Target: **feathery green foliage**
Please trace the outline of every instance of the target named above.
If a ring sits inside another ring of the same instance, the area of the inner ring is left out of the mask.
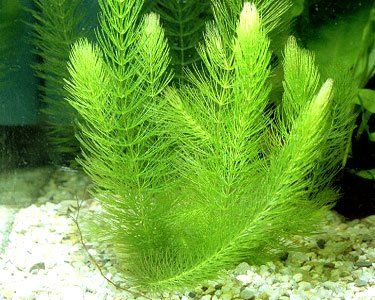
[[[311,101],[316,93],[320,79],[318,70],[315,64],[314,57],[306,50],[302,50],[298,48],[296,40],[291,38],[285,52],[284,68],[285,72],[284,90],[285,92],[281,106],[284,111],[284,122],[292,123],[299,114],[307,99]],[[286,118],[292,118],[289,120]]]
[[[272,62],[274,67],[273,74],[269,79],[272,83],[272,91],[270,96],[271,102],[279,103],[282,93],[282,66],[278,63],[282,61],[282,53],[286,42],[291,30],[295,17],[299,15],[302,11],[303,1],[297,0],[255,0],[254,3],[257,7],[262,17],[262,21],[267,31],[271,42],[270,46],[273,54]],[[238,18],[243,7],[244,0],[210,0],[213,4],[213,12],[216,17],[216,21],[217,25],[220,29],[222,36],[223,43],[231,43],[233,34],[235,34]]]
[[[71,79],[67,84],[71,104],[81,115],[79,139],[82,145],[83,157],[80,162],[96,184],[95,193],[104,210],[96,216],[91,231],[95,238],[111,244],[117,256],[121,270],[137,285],[153,290],[187,288],[216,276],[223,270],[245,260],[261,261],[278,251],[287,237],[297,233],[310,234],[334,199],[335,192],[330,190],[331,180],[342,159],[343,140],[349,135],[350,97],[342,97],[331,79],[322,82],[311,53],[299,48],[293,37],[288,41],[285,51],[284,74],[284,95],[274,121],[269,110],[272,67],[269,33],[277,29],[283,9],[276,12],[270,7],[285,8],[259,1],[259,12],[254,5],[246,2],[237,22],[224,10],[218,1],[214,7],[214,23],[210,23],[198,52],[204,65],[204,71],[195,68],[186,73],[189,83],[178,88],[166,87],[171,79],[168,69],[169,59],[167,42],[156,14],[147,15],[139,25],[138,21],[143,2],[135,0],[101,0],[101,30],[98,35],[99,47],[82,40],[75,45],[71,54],[69,68]]]
[[[99,46],[94,46],[84,39],[74,46],[69,67],[71,78],[67,88],[72,97],[70,102],[82,117],[80,139],[82,146],[84,159],[80,162],[96,184],[96,192],[106,212],[98,216],[95,222],[103,229],[101,237],[114,245],[115,252],[119,254],[119,259],[133,277],[139,277],[139,267],[143,262],[144,256],[163,251],[167,235],[162,228],[172,200],[168,196],[170,165],[168,161],[168,142],[158,137],[152,112],[161,104],[159,96],[171,79],[167,41],[160,26],[159,17],[154,14],[148,14],[138,26],[137,19],[143,3],[138,0],[119,1],[115,0],[104,0],[100,2],[102,12],[100,16],[101,30],[98,34]]]
[[[37,75],[42,81],[40,85],[40,90],[42,93],[42,99],[45,104],[42,110],[46,118],[46,124],[49,141],[53,146],[53,160],[56,162],[64,162],[68,160],[72,160],[79,151],[79,144],[75,137],[75,127],[74,122],[75,116],[74,111],[71,107],[65,100],[67,93],[64,87],[64,79],[69,76],[66,64],[69,58],[69,53],[74,42],[76,42],[80,36],[82,31],[80,27],[83,17],[81,4],[83,0],[34,0],[37,9],[32,12],[36,22],[31,25],[34,31],[34,38],[33,40],[36,52],[40,57],[42,61],[34,66]]]
[[[341,124],[331,124],[331,103],[333,84],[329,79],[318,91],[318,77],[310,54],[298,48],[293,40],[287,45],[285,67],[285,86],[290,87],[289,94],[300,94],[298,114],[291,113],[293,106],[286,110],[286,117],[274,125],[279,132],[280,140],[268,157],[264,157],[262,146],[269,123],[267,109],[269,91],[270,61],[269,42],[255,9],[252,5],[246,4],[237,29],[237,36],[229,53],[225,49],[220,30],[214,27],[208,28],[205,47],[201,49],[202,57],[210,76],[200,73],[190,75],[195,88],[186,87],[180,90],[169,90],[166,96],[171,107],[162,114],[167,118],[168,130],[177,142],[181,156],[178,166],[184,181],[174,219],[180,245],[176,244],[178,259],[168,267],[159,267],[160,277],[150,286],[178,286],[191,285],[208,278],[225,268],[229,268],[249,257],[260,260],[269,246],[277,249],[276,244],[293,232],[309,232],[331,200],[328,193],[329,178],[318,176],[322,171],[317,165],[328,166],[327,172],[336,170],[337,160],[332,163],[324,155],[330,150],[342,147],[339,143],[334,142],[336,135],[341,134]],[[298,73],[308,72],[305,90],[312,86],[310,93],[301,93],[301,80],[288,72],[296,72],[287,67],[293,64],[299,66]],[[300,65],[295,60],[294,52],[298,57],[306,56]],[[286,131],[285,121],[291,122],[290,129]]]
[[[190,67],[199,61],[199,56],[196,50],[197,47],[202,38],[205,24],[210,15],[210,0],[160,0],[154,1],[154,5],[150,5],[149,9],[160,15],[161,21],[167,38],[169,42],[171,62],[175,75],[175,79],[184,81],[185,75],[184,69]]]
[[[285,52],[284,71],[285,76],[284,85],[284,96],[280,108],[283,112],[282,118],[287,128],[300,113],[306,99],[312,99],[321,81],[321,76],[315,61],[315,55],[309,51],[299,49],[294,38],[290,38]],[[354,112],[355,86],[355,81],[352,75],[348,72],[336,70],[336,74],[329,74],[335,77],[335,83],[333,88],[332,105],[330,117],[332,121],[332,128],[327,132],[334,132],[330,138],[330,144],[335,145],[335,151],[328,149],[324,156],[326,157],[325,161],[331,164],[331,168],[326,165],[319,169],[325,172],[321,176],[332,179],[336,173],[331,171],[332,166],[338,166],[339,159],[344,166],[348,149],[342,146],[350,144],[350,133],[354,128],[355,115]]]
[[[286,40],[290,30],[290,26],[295,14],[292,10],[296,7],[291,5],[295,0],[256,0],[252,2],[257,6],[265,28],[267,28],[269,37],[272,41],[271,46],[272,50],[276,52],[276,54],[281,54]],[[244,0],[211,0],[215,17],[215,21],[221,32],[223,40],[226,42],[231,42],[232,36],[236,31],[238,18],[243,8]]]

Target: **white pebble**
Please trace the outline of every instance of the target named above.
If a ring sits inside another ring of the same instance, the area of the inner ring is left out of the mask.
[[[241,283],[245,285],[250,283],[251,281],[251,277],[247,275],[240,275],[236,276],[236,279],[241,282]]]
[[[296,273],[298,274],[293,275],[293,280],[298,283],[299,282],[303,280],[303,275],[300,273]]]

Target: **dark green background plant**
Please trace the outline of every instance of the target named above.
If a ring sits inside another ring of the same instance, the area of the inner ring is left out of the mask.
[[[79,144],[75,137],[76,128],[74,120],[77,116],[74,111],[65,99],[67,94],[64,88],[64,80],[69,76],[67,68],[67,63],[71,47],[80,37],[85,36],[92,37],[92,26],[95,22],[95,16],[96,12],[95,5],[89,4],[82,0],[34,0],[36,8],[32,13],[35,21],[31,25],[34,32],[33,39],[36,54],[40,57],[40,62],[34,65],[35,73],[41,81],[39,87],[43,102],[42,111],[44,115],[45,126],[51,148],[51,155],[54,163],[63,164],[73,160],[79,152]],[[88,23],[86,19],[89,15],[92,20]]]
[[[171,64],[177,81],[184,80],[185,76],[184,68],[190,68],[200,60],[199,56],[196,50],[198,44],[202,39],[206,21],[212,18],[211,15],[211,11],[210,0],[160,0],[158,1],[153,1],[148,9],[160,15],[161,21],[169,44],[171,59]]]
[[[32,12],[36,23],[32,25],[35,33],[34,38],[34,42],[36,53],[41,57],[41,62],[33,66],[37,75],[42,81],[40,85],[40,89],[44,106],[42,110],[46,118],[47,133],[52,147],[53,160],[60,163],[71,159],[78,153],[79,145],[75,138],[74,113],[73,109],[69,106],[65,100],[67,94],[64,88],[64,79],[68,77],[68,73],[66,65],[71,47],[81,34],[79,25],[81,24],[83,7],[81,5],[82,0],[35,0],[36,10]]]

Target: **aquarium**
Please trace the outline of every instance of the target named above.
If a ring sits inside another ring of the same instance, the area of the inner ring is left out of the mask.
[[[375,1],[288,0],[0,0],[0,299],[18,300],[25,299],[99,299],[159,299],[184,300],[375,299]]]

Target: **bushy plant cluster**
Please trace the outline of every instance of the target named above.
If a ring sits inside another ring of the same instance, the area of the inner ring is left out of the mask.
[[[284,15],[290,10],[285,1],[257,1],[243,4],[236,1],[213,1],[212,12],[214,21],[207,23],[203,41],[197,49],[198,63],[185,70],[183,83],[171,84],[176,73],[178,79],[187,60],[176,60],[184,48],[182,44],[169,47],[167,38],[175,34],[162,28],[160,17],[153,12],[141,17],[143,0],[100,0],[100,29],[97,34],[97,45],[84,39],[73,45],[68,69],[71,78],[66,84],[70,103],[79,114],[79,139],[82,150],[81,164],[96,185],[93,192],[104,210],[89,218],[88,232],[97,240],[110,244],[118,259],[118,266],[135,284],[152,290],[186,288],[214,277],[222,271],[242,261],[259,262],[279,253],[291,234],[311,233],[335,199],[335,192],[331,186],[333,177],[341,165],[353,125],[353,93],[346,77],[337,82],[321,76],[312,53],[299,47],[295,38],[289,38],[283,51],[269,38],[285,31]],[[270,100],[276,68],[283,70],[283,95],[276,103]],[[277,66],[273,56],[278,50],[283,61]]]

